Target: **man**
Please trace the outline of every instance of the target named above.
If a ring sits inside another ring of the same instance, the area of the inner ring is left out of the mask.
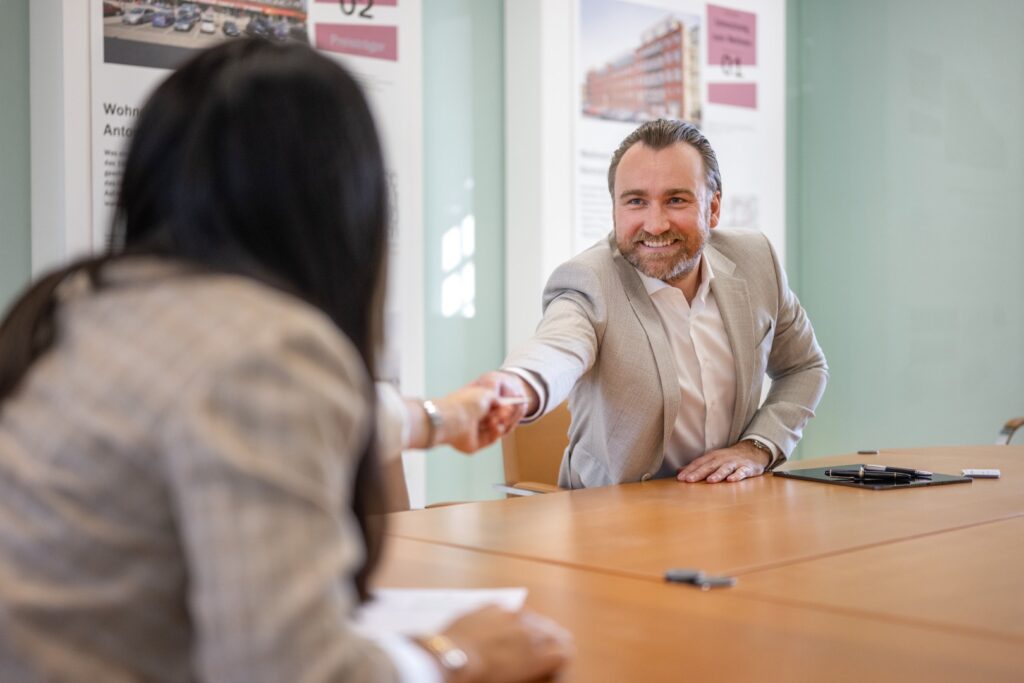
[[[733,482],[759,475],[781,463],[794,448],[824,391],[828,367],[804,311],[789,287],[770,242],[760,233],[717,230],[721,205],[721,181],[716,155],[703,135],[689,123],[661,120],[644,123],[621,143],[608,168],[615,231],[608,238],[555,269],[544,291],[544,316],[533,338],[507,358],[503,368],[480,379],[526,401],[518,414],[532,421],[569,397],[572,425],[558,480],[563,487],[589,487],[676,475],[681,481]],[[762,406],[761,397],[765,374],[774,381]]]

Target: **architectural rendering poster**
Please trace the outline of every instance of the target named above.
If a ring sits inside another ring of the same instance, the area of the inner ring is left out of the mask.
[[[127,148],[139,110],[149,92],[178,65],[202,48],[250,35],[280,42],[309,42],[344,65],[360,83],[369,100],[382,138],[392,186],[391,292],[421,292],[421,127],[420,10],[416,0],[393,0],[228,0],[123,2],[119,0],[90,0],[90,21],[92,141],[92,250],[100,250],[106,246]],[[390,296],[387,307],[388,340],[404,339],[403,356],[391,345],[384,354],[382,374],[412,393],[422,390],[422,361],[418,356],[422,338],[422,318],[420,300]]]
[[[620,141],[640,123],[657,118],[682,119],[696,124],[706,135],[718,154],[724,182],[721,226],[765,231],[781,251],[783,230],[784,120],[781,68],[784,52],[784,36],[774,35],[768,47],[760,33],[759,13],[771,12],[774,25],[782,26],[782,3],[754,3],[759,11],[688,0],[578,0],[575,75],[579,100],[575,116],[575,224],[573,247],[577,253],[609,234],[612,206],[607,183],[608,161]],[[764,83],[760,60],[767,50],[779,64],[779,82]],[[776,89],[768,99],[762,97],[767,87]]]

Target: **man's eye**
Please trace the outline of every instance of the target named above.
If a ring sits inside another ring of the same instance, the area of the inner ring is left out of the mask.
[[[668,200],[670,204],[683,204],[688,203],[686,199],[682,197],[672,197]]]
[[[639,198],[635,198],[628,199],[626,203],[628,205],[634,205],[634,206],[643,204],[643,200]]]

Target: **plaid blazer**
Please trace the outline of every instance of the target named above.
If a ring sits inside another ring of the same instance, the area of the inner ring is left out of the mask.
[[[387,681],[398,675],[384,652],[352,632],[346,620],[356,601],[349,577],[362,559],[361,535],[349,508],[354,465],[367,439],[369,381],[357,351],[326,317],[298,300],[246,278],[200,274],[149,259],[109,267],[109,285],[94,293],[81,280],[69,284],[60,308],[58,344],[34,365],[14,395],[0,406],[0,681],[36,681]]]

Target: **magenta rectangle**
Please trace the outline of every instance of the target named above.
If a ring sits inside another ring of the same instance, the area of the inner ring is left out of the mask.
[[[316,25],[316,48],[335,53],[394,61],[398,59],[397,26],[363,26],[348,24],[329,24],[321,23]]]
[[[714,104],[720,104],[757,109],[757,83],[708,83],[708,102]]]
[[[368,5],[371,10],[373,6],[389,6],[396,7],[399,0],[313,0],[317,4],[335,4],[346,8],[363,5]]]
[[[708,4],[707,9],[708,31],[708,64],[729,67],[756,66],[756,13],[731,9]]]

